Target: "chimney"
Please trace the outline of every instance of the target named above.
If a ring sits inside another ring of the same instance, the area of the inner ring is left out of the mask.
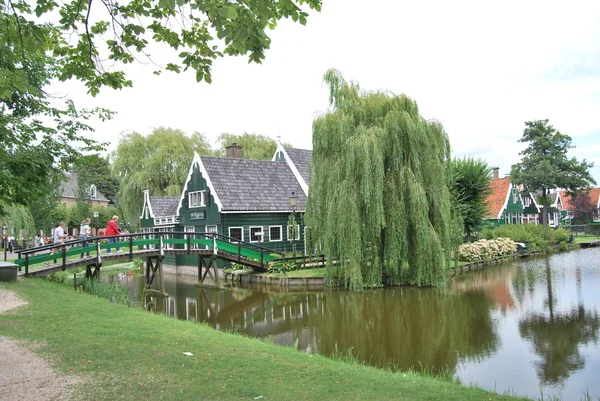
[[[237,158],[242,159],[243,157],[243,146],[236,143],[232,143],[232,144],[226,147],[226,157],[229,158]]]
[[[499,179],[499,167],[494,167],[493,170],[493,179]]]

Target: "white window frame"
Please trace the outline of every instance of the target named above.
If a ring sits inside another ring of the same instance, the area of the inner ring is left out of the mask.
[[[240,229],[241,231],[241,239],[238,241],[244,242],[244,228],[242,227],[229,227],[228,230],[228,236],[231,237],[232,237],[231,232],[232,229]],[[230,242],[235,242],[232,240],[230,240]]]
[[[288,242],[292,242],[293,240],[290,235],[291,231],[290,228],[291,230],[292,225],[287,225],[287,236]],[[295,225],[298,227],[298,230],[296,230],[297,235],[295,239],[295,241],[299,241],[300,239],[300,225],[298,224]]]
[[[195,230],[195,226],[185,226],[184,228],[184,232],[187,233],[195,233],[196,229]],[[198,249],[198,245],[200,244],[189,244],[191,245],[190,249]],[[187,242],[184,247],[187,251]],[[186,242],[188,236],[186,234]],[[193,238],[195,237],[190,237]]]
[[[206,225],[205,228],[205,232],[208,233],[213,233],[218,234],[218,225]],[[212,229],[214,226],[214,231],[211,231],[211,227]]]
[[[206,205],[206,193],[205,189],[200,191],[190,192],[188,194],[188,207],[190,208],[205,207]],[[198,196],[199,198],[199,203],[195,201],[198,201]]]
[[[96,186],[92,184],[90,187],[90,198],[92,199],[96,199],[97,197],[97,190]]]
[[[144,234],[150,234],[154,232],[153,228],[145,227],[147,228],[142,228],[141,231]],[[143,249],[154,249],[154,245],[145,245],[144,244]],[[143,239],[151,239],[155,237],[152,235],[146,235],[141,238]]]
[[[264,227],[262,226],[250,226],[249,229],[249,242],[253,243],[264,242]],[[253,240],[253,236],[252,231],[254,229],[260,229],[260,234],[254,234],[255,236],[259,236],[260,238],[260,240]]]
[[[523,198],[523,203],[524,207],[528,207],[531,206],[531,198],[530,198],[527,196]]]
[[[276,226],[269,226],[269,242],[279,242],[283,241],[283,235],[282,226],[280,225]],[[279,239],[273,239],[271,235],[271,229],[274,228],[278,228],[279,230]]]
[[[163,227],[157,228],[155,232],[162,233],[170,231],[173,231],[174,227],[175,226],[170,226],[168,227]],[[163,242],[163,248],[166,249],[170,249],[168,250],[174,249],[174,244],[167,244]],[[174,235],[170,234],[166,234],[168,235],[163,235],[163,240],[166,239],[172,239]]]

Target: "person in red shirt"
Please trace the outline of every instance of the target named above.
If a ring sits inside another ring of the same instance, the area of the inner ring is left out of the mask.
[[[111,237],[108,240],[109,243],[116,243],[117,241],[117,237],[120,233],[120,231],[118,227],[117,222],[119,218],[117,215],[114,215],[110,221],[108,223],[105,232],[105,236]],[[111,248],[107,248],[107,254],[111,254]],[[117,253],[121,251],[119,247],[116,248]]]

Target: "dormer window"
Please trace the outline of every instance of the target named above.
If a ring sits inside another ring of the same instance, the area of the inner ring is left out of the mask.
[[[91,185],[90,188],[90,198],[92,199],[96,199],[97,195],[97,190],[95,185]]]
[[[203,207],[206,206],[206,191],[197,191],[195,192],[190,192],[188,195],[189,204],[189,208],[199,207]]]
[[[513,203],[518,203],[518,189],[515,187],[512,188]]]

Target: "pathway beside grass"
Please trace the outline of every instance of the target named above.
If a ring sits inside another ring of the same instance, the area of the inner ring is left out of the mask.
[[[2,287],[15,292],[29,304],[0,315],[0,335],[23,340],[30,344],[36,344],[35,352],[49,359],[57,369],[66,375],[83,377],[84,381],[76,390],[75,399],[114,400],[182,400],[186,399],[245,400],[356,400],[516,400],[524,398],[505,397],[481,390],[411,373],[397,373],[346,362],[335,361],[319,355],[308,355],[291,348],[278,346],[255,339],[217,331],[206,325],[179,320],[114,303],[85,294],[76,293],[68,287],[37,279],[24,279],[14,283],[5,283]],[[194,356],[185,356],[183,352],[191,352]]]

